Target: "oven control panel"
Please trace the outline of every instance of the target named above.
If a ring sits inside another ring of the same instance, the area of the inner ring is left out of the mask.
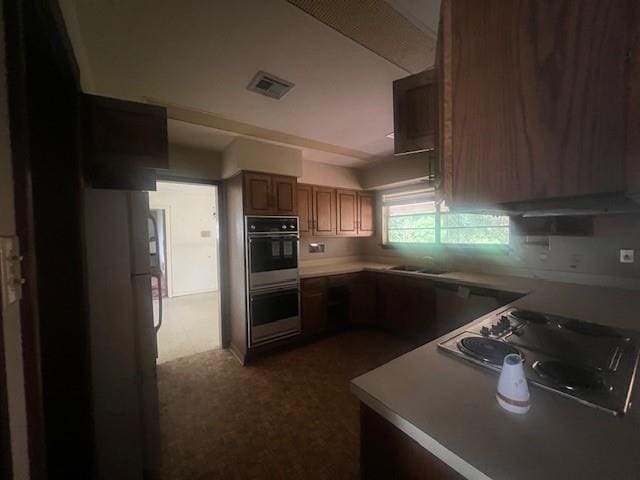
[[[248,217],[246,217],[247,231],[248,234],[259,233],[298,233],[298,217]]]

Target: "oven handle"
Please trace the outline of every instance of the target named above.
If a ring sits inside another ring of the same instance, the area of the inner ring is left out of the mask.
[[[252,290],[249,293],[250,298],[253,299],[254,296],[285,291],[300,291],[300,283],[295,283],[293,284],[286,285],[275,287],[266,287],[262,289]]]
[[[299,242],[300,238],[296,233],[292,235],[252,235],[248,236],[248,240],[250,244],[251,243],[256,240],[261,239],[275,240],[286,239],[293,239]]]

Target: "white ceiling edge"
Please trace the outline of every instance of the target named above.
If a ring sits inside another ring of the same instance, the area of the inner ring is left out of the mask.
[[[303,159],[318,163],[350,168],[363,168],[372,164],[374,160],[364,160],[344,155],[336,154],[271,140],[244,135],[172,119],[168,119],[169,141],[170,143],[200,150],[223,153],[236,138],[248,138],[263,143],[295,148],[302,151]]]
[[[440,0],[386,0],[384,1],[398,12],[419,29],[431,37],[435,44],[437,41],[437,33],[439,20]],[[437,13],[435,6],[436,2],[438,4]],[[438,15],[431,15],[436,12]],[[427,23],[431,19],[431,24]],[[434,17],[437,21],[433,21]]]

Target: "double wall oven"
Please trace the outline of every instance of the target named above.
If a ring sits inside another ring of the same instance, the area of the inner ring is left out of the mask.
[[[246,216],[245,223],[247,259],[246,266],[246,277],[248,297],[249,346],[255,346],[298,334],[301,330],[300,313],[300,284],[298,266],[299,242],[298,217],[266,217]]]

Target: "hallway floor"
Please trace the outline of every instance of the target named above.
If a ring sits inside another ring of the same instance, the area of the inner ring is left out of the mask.
[[[214,291],[200,294],[186,295],[163,299],[163,324],[158,333],[158,363],[162,363],[198,353],[204,352],[220,347],[219,309],[218,305],[219,291]],[[158,304],[157,299],[153,301],[154,307],[154,318],[158,319]]]
[[[249,367],[242,367],[227,350],[215,350],[165,363],[158,367],[160,398],[163,471],[162,480],[259,479],[355,479],[359,477],[359,407],[357,399],[349,392],[349,380],[411,349],[404,342],[381,332],[369,330],[355,330],[321,340],[305,346],[268,357]]]

